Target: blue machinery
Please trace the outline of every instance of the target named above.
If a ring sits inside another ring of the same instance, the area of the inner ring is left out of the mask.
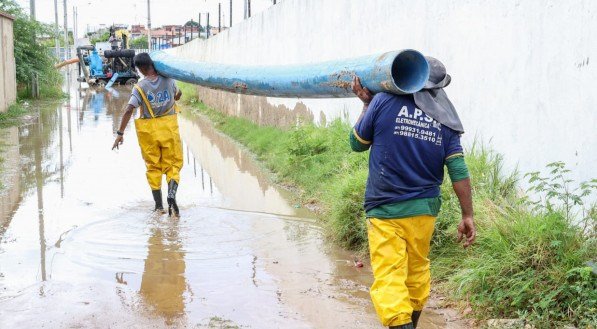
[[[103,62],[99,55],[98,51],[94,49],[93,49],[90,54],[88,58],[89,58],[89,62],[90,72],[91,76],[104,76],[103,67]]]
[[[429,66],[423,55],[416,50],[401,50],[357,58],[309,64],[278,66],[253,66],[218,64],[181,59],[162,51],[153,51],[150,55],[159,73],[174,79],[210,88],[243,94],[273,97],[325,98],[342,97],[355,97],[349,85],[355,75],[359,76],[363,85],[374,93],[387,92],[398,94],[408,94],[416,92],[423,88],[429,76]]]

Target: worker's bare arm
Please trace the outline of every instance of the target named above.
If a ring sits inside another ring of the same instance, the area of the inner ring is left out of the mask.
[[[470,178],[466,178],[453,183],[453,188],[459,200],[462,213],[462,220],[458,226],[458,240],[460,243],[464,238],[464,247],[467,247],[474,243],[476,236],[476,230],[473,218],[473,212],[472,193],[471,189]]]
[[[365,89],[362,85],[359,77],[355,76],[353,79],[351,86],[353,91],[356,95],[363,103],[364,104],[363,109],[357,121],[358,124],[361,120],[369,105],[369,104],[373,98],[373,94],[365,87]]]
[[[128,104],[126,108],[123,116],[121,122],[120,127],[117,133],[118,135],[115,140],[113,144],[112,150],[116,148],[117,149],[120,147],[118,146],[123,144],[123,137],[124,131],[126,128],[131,117],[132,117],[135,107],[131,106],[133,105]]]
[[[175,101],[181,100],[180,99],[182,95],[182,91],[179,89],[178,88],[177,92],[174,97]]]

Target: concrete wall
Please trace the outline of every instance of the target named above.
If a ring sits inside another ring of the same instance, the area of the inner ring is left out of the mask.
[[[14,54],[13,18],[0,12],[0,93],[0,112],[4,112],[11,104],[15,102],[17,93],[16,84],[16,70]]]
[[[262,13],[208,40],[197,40],[171,51],[182,57],[214,62],[256,64],[286,64],[322,61],[405,48],[414,48],[443,60],[452,76],[452,83],[446,90],[459,111],[465,127],[464,143],[471,145],[475,139],[484,141],[504,155],[510,168],[517,165],[522,172],[542,169],[546,163],[563,160],[573,167],[576,178],[587,179],[597,176],[597,114],[597,94],[593,91],[597,74],[597,42],[594,35],[597,30],[597,0],[549,1],[489,0],[432,1],[392,0],[285,0]],[[320,121],[343,115],[353,122],[360,112],[360,103],[355,99],[296,100],[242,96],[199,88],[202,100],[227,113],[249,117],[260,123],[287,124],[295,122],[297,115]]]

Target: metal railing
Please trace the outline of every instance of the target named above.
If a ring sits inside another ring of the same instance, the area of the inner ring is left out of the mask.
[[[55,56],[61,61],[63,61],[67,59],[66,55],[67,53],[65,47],[62,47],[58,49],[58,54],[55,47],[51,47],[50,49],[51,53]],[[68,58],[73,58],[75,55],[75,51],[73,47],[69,47],[68,52],[69,55]]]
[[[149,53],[150,52],[149,49],[145,48],[130,48],[136,51],[134,52],[137,54],[145,52]]]

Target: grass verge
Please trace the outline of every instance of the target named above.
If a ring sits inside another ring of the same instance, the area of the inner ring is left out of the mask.
[[[542,197],[540,201],[532,201],[519,191],[517,173],[504,174],[502,157],[488,149],[474,145],[467,154],[466,160],[470,170],[473,189],[478,239],[474,246],[465,251],[455,243],[456,227],[461,215],[458,201],[447,182],[442,190],[443,207],[438,218],[432,246],[432,269],[435,285],[455,304],[461,307],[471,306],[473,316],[480,320],[492,318],[523,318],[539,328],[553,328],[571,324],[584,328],[594,328],[597,321],[597,277],[589,262],[596,259],[597,239],[595,228],[597,211],[594,203],[586,204],[597,188],[596,179],[579,185],[584,188],[573,190],[565,168],[561,163],[551,164],[548,178],[532,172],[529,177],[536,194]],[[207,116],[217,128],[246,146],[274,173],[279,183],[295,186],[303,203],[316,203],[330,237],[341,246],[362,252],[367,250],[367,242],[362,203],[367,175],[368,153],[351,153],[348,141],[349,125],[337,119],[324,128],[304,123],[288,130],[254,124],[246,119],[227,116],[206,106],[197,100],[196,89],[189,85],[182,85],[184,102],[195,112]]]
[[[3,128],[19,124],[21,117],[28,111],[20,104],[17,103],[12,105],[8,108],[6,112],[0,112],[0,128]]]

